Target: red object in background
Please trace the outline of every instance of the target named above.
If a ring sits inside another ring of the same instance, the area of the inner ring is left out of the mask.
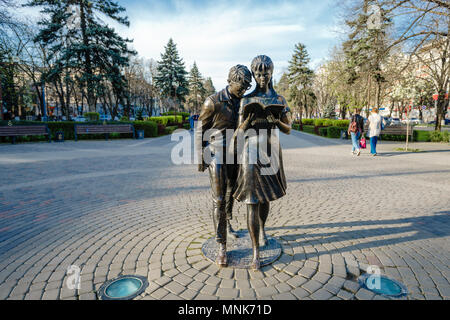
[[[438,100],[438,94],[433,94],[433,100]],[[448,92],[447,94],[446,92],[445,97],[444,99],[448,100]]]

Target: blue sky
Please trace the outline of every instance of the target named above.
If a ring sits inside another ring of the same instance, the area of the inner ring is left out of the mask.
[[[195,61],[203,77],[211,77],[217,90],[225,87],[228,71],[233,65],[243,64],[249,67],[252,59],[257,55],[264,54],[272,58],[275,66],[274,76],[277,80],[287,67],[296,43],[301,42],[305,44],[310,55],[313,68],[329,56],[331,49],[338,43],[341,36],[336,6],[339,0],[233,0],[229,1],[183,0],[119,0],[118,3],[125,8],[130,22],[130,27],[115,26],[120,34],[134,40],[133,46],[140,56],[149,59],[160,60],[160,55],[169,39],[173,37],[188,72]],[[32,10],[35,16],[37,9],[23,9],[28,13]]]
[[[340,36],[335,5],[338,0],[251,1],[247,0],[233,1],[190,1],[122,0],[118,3],[126,8],[131,25],[128,29],[120,27],[120,32],[134,40],[133,45],[141,56],[158,60],[169,38],[172,37],[188,71],[195,60],[202,75],[211,77],[217,90],[226,86],[226,79],[229,68],[236,64],[243,64],[248,66],[255,55],[265,54],[273,59],[275,66],[275,76],[277,80],[287,67],[296,43],[301,42],[305,44],[311,57],[311,67],[315,67],[328,56],[333,46],[337,44]]]

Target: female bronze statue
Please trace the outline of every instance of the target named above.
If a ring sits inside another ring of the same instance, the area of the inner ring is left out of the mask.
[[[281,149],[279,145],[279,134],[273,130],[277,129],[286,134],[290,134],[291,124],[290,110],[284,98],[276,93],[272,85],[273,64],[269,56],[261,55],[254,58],[251,65],[251,71],[257,85],[253,92],[242,98],[240,105],[238,125],[239,130],[236,132],[244,133],[244,146],[239,166],[236,187],[233,196],[236,200],[247,204],[247,224],[252,243],[253,252],[252,269],[257,271],[260,267],[259,244],[265,245],[267,240],[265,234],[264,227],[270,208],[270,201],[278,199],[286,194],[286,180],[283,168]],[[256,161],[249,161],[249,150],[252,146],[258,148]],[[272,171],[268,170],[268,166],[272,168],[276,169]],[[248,134],[251,132],[257,135]]]

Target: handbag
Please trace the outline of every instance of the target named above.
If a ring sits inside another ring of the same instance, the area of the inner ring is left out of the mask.
[[[366,149],[366,140],[363,136],[360,140],[360,148],[362,149]]]

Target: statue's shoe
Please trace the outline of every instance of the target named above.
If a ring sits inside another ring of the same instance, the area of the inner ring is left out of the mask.
[[[219,267],[223,267],[227,266],[227,259],[226,248],[224,245],[220,245],[220,246],[216,259],[216,263]]]
[[[254,271],[259,271],[260,269],[260,261],[258,257],[257,259],[253,259],[251,266],[251,269]]]

